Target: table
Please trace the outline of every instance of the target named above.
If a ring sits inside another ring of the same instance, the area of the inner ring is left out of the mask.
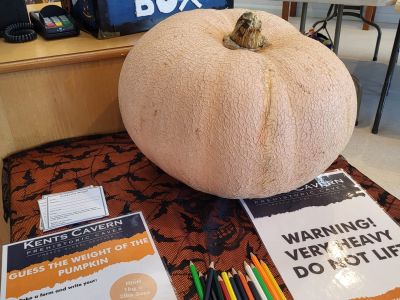
[[[39,216],[37,201],[44,194],[66,191],[89,185],[103,185],[111,218],[135,211],[142,211],[151,231],[160,254],[170,274],[179,299],[195,299],[195,290],[187,266],[191,259],[203,273],[212,260],[216,263],[216,269],[227,270],[233,267],[237,270],[243,269],[243,258],[247,257],[250,251],[267,260],[273,274],[289,300],[293,298],[267,252],[250,220],[238,201],[224,199],[194,190],[172,178],[149,161],[134,144],[126,132],[97,136],[83,137],[60,141],[25,151],[9,157],[5,161],[5,170],[4,195],[6,214],[11,220],[11,241],[16,242],[24,239],[44,235],[38,228]],[[349,174],[396,220],[400,221],[400,202],[348,163],[343,157],[339,157],[328,169],[342,169]]]
[[[334,47],[333,51],[338,54],[340,36],[344,5],[359,6],[385,6],[394,5],[396,1],[394,0],[310,0],[312,1],[303,2],[301,18],[300,29],[301,33],[305,31],[305,23],[307,14],[308,2],[316,3],[337,4],[337,14],[335,34],[334,41]],[[373,60],[376,61],[379,47],[380,40],[380,36],[381,36],[379,27],[376,27],[378,31],[377,47],[376,47]],[[368,24],[373,25],[372,23],[365,19],[363,15],[364,15],[362,10],[359,15],[363,21]]]

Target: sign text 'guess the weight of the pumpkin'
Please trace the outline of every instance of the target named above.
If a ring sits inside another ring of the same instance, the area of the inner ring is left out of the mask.
[[[178,5],[178,0],[134,0],[136,8],[136,16],[139,17],[152,16],[155,12],[156,6],[160,12],[166,14],[170,13],[175,10]],[[180,11],[183,11],[188,3],[191,2],[198,8],[202,8],[202,4],[197,0],[183,0],[178,7]]]

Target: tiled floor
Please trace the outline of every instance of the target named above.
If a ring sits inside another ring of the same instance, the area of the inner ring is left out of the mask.
[[[355,166],[389,192],[400,198],[400,88],[400,78],[398,68],[392,81],[392,85],[387,98],[383,113],[379,131],[376,136],[370,132],[374,119],[382,85],[386,70],[386,65],[378,64],[367,62],[346,61],[346,64],[360,80],[363,88],[363,95],[360,112],[359,124],[355,130],[351,140],[344,152],[344,156]]]

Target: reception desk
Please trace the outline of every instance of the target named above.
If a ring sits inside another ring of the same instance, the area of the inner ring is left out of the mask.
[[[96,133],[117,131],[123,129],[117,102],[117,91],[119,74],[124,58],[132,47],[142,34],[137,34],[104,40],[98,40],[85,32],[81,32],[80,36],[50,41],[46,41],[39,36],[35,41],[19,44],[10,44],[1,39],[0,44],[0,125],[2,129],[0,133],[1,142],[0,151],[1,157],[16,151],[61,138]],[[30,5],[29,9],[40,9],[41,5]]]
[[[123,130],[123,125],[119,111],[117,98],[119,73],[125,57],[131,48],[142,34],[136,34],[104,40],[98,40],[85,32],[81,32],[80,36],[50,41],[45,40],[39,36],[35,41],[19,44],[10,44],[0,39],[0,157],[3,158],[9,154],[47,142],[69,137],[98,133],[113,132]],[[28,5],[28,10],[40,10],[43,5]],[[4,237],[5,224],[0,224],[0,237]]]

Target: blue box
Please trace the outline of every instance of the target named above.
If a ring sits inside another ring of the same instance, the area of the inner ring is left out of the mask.
[[[82,29],[89,32],[99,39],[107,38],[146,31],[167,17],[179,12],[202,8],[209,8],[218,9],[233,8],[233,0],[62,0],[62,5],[75,19],[80,25]]]

